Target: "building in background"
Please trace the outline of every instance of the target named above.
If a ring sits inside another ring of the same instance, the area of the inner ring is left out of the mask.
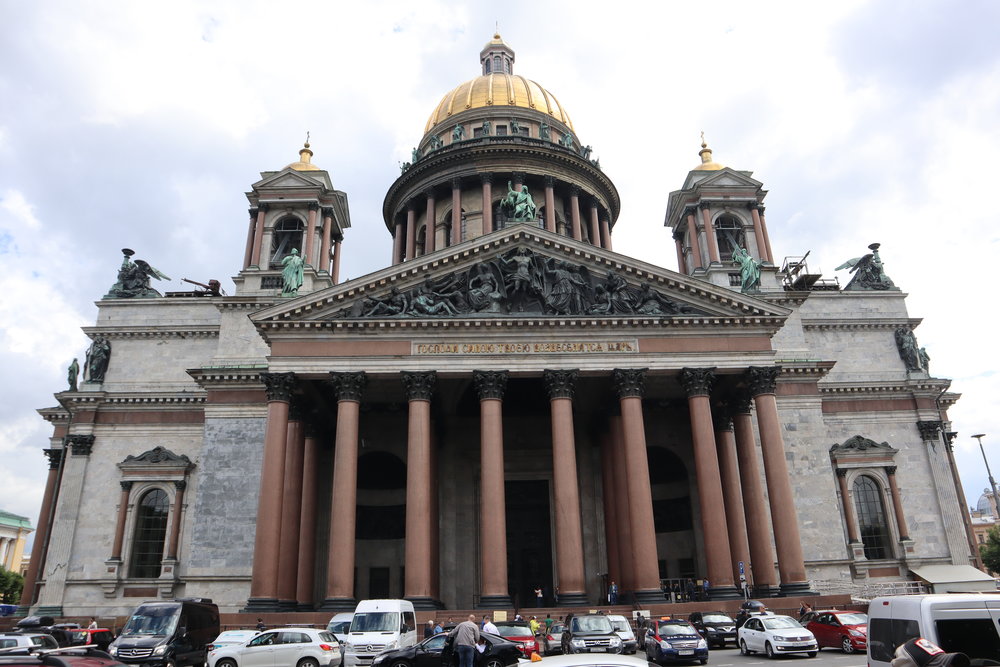
[[[907,581],[918,567],[969,568],[977,556],[952,453],[946,410],[959,397],[931,373],[902,292],[886,274],[877,244],[861,238],[851,282],[843,287],[810,271],[803,252],[778,254],[796,241],[768,236],[764,185],[749,171],[721,165],[704,142],[695,166],[665,198],[678,271],[636,260],[612,250],[621,201],[617,190],[555,94],[514,71],[514,50],[497,35],[481,50],[479,74],[444,95],[383,203],[386,267],[342,284],[337,273],[351,221],[347,201],[306,143],[297,160],[253,183],[245,248],[229,250],[239,270],[234,296],[223,296],[218,283],[161,296],[150,284],[161,272],[126,248],[116,282],[100,302],[81,381],[41,413],[55,429],[45,452],[51,465],[22,606],[53,614],[127,613],[137,597],[211,596],[224,611],[350,610],[361,597],[406,597],[422,608],[524,607],[541,587],[547,604],[592,605],[604,599],[609,580],[643,605],[664,601],[664,588],[689,577],[709,580],[712,599],[738,598],[744,581],[759,596],[849,592],[870,581]]]
[[[0,510],[0,567],[6,570],[22,574],[22,561],[26,554],[27,540],[29,535],[34,531],[28,518]]]

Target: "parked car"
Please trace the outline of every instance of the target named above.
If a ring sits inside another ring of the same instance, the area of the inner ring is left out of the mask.
[[[72,647],[62,647],[30,655],[10,653],[5,653],[4,649],[0,649],[0,667],[127,667],[122,663],[112,658],[109,654],[94,648]]]
[[[554,622],[541,637],[540,641],[542,654],[546,656],[561,654],[561,636],[565,629],[565,624],[561,622]]]
[[[261,632],[257,630],[229,630],[221,633],[206,647],[209,652],[227,646],[239,644],[244,644]]]
[[[741,654],[748,655],[758,652],[763,652],[770,658],[774,658],[781,654],[792,653],[805,653],[810,657],[816,657],[818,650],[816,638],[796,620],[787,616],[768,615],[751,617],[738,629],[738,637]]]
[[[207,647],[220,633],[218,607],[210,599],[198,598],[186,598],[170,601],[151,601],[141,603],[132,613],[118,637],[110,644],[108,652],[123,662],[144,667],[201,667],[207,660]]]
[[[110,629],[104,628],[76,628],[67,631],[69,638],[69,645],[74,646],[93,645],[101,651],[107,651],[111,642],[114,640],[114,634]]]
[[[339,613],[333,616],[328,623],[327,627],[327,631],[333,633],[341,643],[345,642],[350,632],[350,627],[354,614],[349,611],[344,613]]]
[[[440,633],[413,646],[382,652],[375,657],[371,667],[454,667],[458,665],[457,655],[452,648],[452,639],[446,634]],[[512,667],[518,664],[522,656],[521,650],[516,642],[509,641],[499,636],[486,633],[480,633],[486,644],[483,653],[475,652],[474,657],[476,667]]]
[[[736,630],[736,621],[723,611],[711,611],[707,612],[693,612],[687,618],[706,640],[710,647],[724,647],[730,641],[735,647],[737,643]]]
[[[341,663],[340,647],[335,637],[327,631],[310,628],[282,628],[263,632],[243,644],[225,646],[212,651],[208,657],[208,667],[269,667],[276,665],[291,667],[338,667]]]
[[[564,630],[561,637],[561,646],[563,654],[604,652],[609,653],[622,653],[623,643],[607,616],[600,614],[585,614],[575,615],[571,614],[567,617]]]
[[[707,663],[709,650],[707,642],[690,622],[682,619],[652,620],[647,625],[644,643],[646,656],[649,661],[660,664],[697,661],[703,665]]]
[[[374,599],[360,601],[356,608],[351,622],[350,633],[345,646],[344,657],[345,663],[350,667],[368,667],[376,655],[384,650],[390,650],[415,645],[417,641],[417,632],[414,607],[411,601],[399,599]]]
[[[737,631],[741,626],[749,617],[756,615],[768,614],[766,605],[760,601],[754,600],[747,600],[742,603],[735,619]]]
[[[827,647],[840,648],[847,654],[867,650],[867,629],[868,617],[866,613],[830,610],[826,611],[811,612],[813,617],[802,624],[815,636],[819,648]]]
[[[578,653],[571,655],[562,655],[545,658],[543,662],[544,667],[649,667],[649,664],[643,657],[602,653],[596,654]]]
[[[21,653],[25,654],[42,650],[60,648],[55,638],[48,634],[38,633],[17,633],[11,632],[0,634],[0,650],[6,650],[7,653]]]
[[[623,643],[622,652],[628,654],[635,654],[638,646],[636,636],[627,618],[621,615],[608,615],[608,619],[610,620],[615,631],[619,636]]]
[[[498,631],[498,635],[509,641],[514,642],[520,650],[524,657],[530,658],[531,654],[539,651],[539,645],[527,622],[518,621],[495,622]]]

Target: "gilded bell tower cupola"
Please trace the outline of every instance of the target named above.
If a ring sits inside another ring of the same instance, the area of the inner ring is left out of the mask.
[[[752,172],[733,169],[716,162],[702,132],[701,148],[698,152],[701,162],[690,170],[681,190],[671,192],[664,224],[673,230],[679,272],[705,279],[715,284],[751,294],[779,287],[765,221],[763,200],[767,193],[762,183],[752,178]]]
[[[482,67],[482,75],[488,75],[493,73],[500,74],[513,74],[513,65],[515,58],[514,52],[512,48],[504,42],[499,33],[495,33],[492,40],[486,44],[480,54],[480,59]]]
[[[339,283],[341,248],[344,232],[351,225],[346,193],[334,189],[329,172],[312,162],[314,154],[307,137],[297,160],[277,171],[265,171],[247,194],[250,217],[242,272],[234,279],[239,295],[297,296]]]

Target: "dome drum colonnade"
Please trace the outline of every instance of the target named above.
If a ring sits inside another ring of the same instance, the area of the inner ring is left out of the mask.
[[[604,466],[604,515],[609,573],[644,604],[662,602],[652,496],[644,417],[647,376],[671,377],[687,397],[706,565],[712,599],[738,598],[739,563],[754,564],[753,582],[758,594],[800,595],[809,593],[775,395],[779,367],[747,367],[740,373],[717,374],[715,368],[686,368],[677,370],[617,369],[608,371],[618,400],[601,443]],[[324,578],[316,569],[316,471],[317,431],[304,410],[288,408],[316,390],[314,373],[263,373],[267,389],[268,413],[249,612],[351,608],[355,602],[356,515],[361,406],[369,380],[394,381],[391,377],[355,371],[330,373],[323,383],[337,400],[330,524],[331,541],[326,566],[325,600],[313,603],[313,583]],[[404,596],[423,608],[438,607],[440,572],[435,460],[431,408],[438,376],[436,371],[402,372],[393,376],[403,383],[408,404]],[[503,401],[509,372],[502,370],[476,370],[471,378],[480,401],[480,574],[478,604],[485,609],[510,606],[505,515],[495,509],[505,505]],[[574,369],[548,369],[541,375],[550,401],[556,559],[561,606],[587,604],[587,594],[573,418],[575,384],[580,373]],[[757,436],[762,448],[767,501],[755,451]],[[751,402],[758,418],[756,434],[751,416]],[[716,379],[724,380],[725,387],[715,391]],[[781,584],[774,575],[775,555]],[[771,548],[772,526],[776,552]]]

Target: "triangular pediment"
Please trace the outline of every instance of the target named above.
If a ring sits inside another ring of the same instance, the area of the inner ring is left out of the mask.
[[[286,189],[291,188],[322,188],[331,187],[325,172],[302,172],[287,168],[280,171],[261,174],[263,178],[251,186],[256,191],[274,188]]]
[[[263,310],[251,317],[259,327],[271,330],[285,326],[384,326],[387,321],[467,327],[477,322],[495,325],[498,320],[566,322],[570,318],[577,324],[608,319],[642,323],[684,322],[719,325],[753,323],[776,330],[791,311],[779,306],[528,225],[517,225],[382,270]]]
[[[762,187],[762,183],[751,177],[752,172],[740,171],[726,167],[718,171],[704,172],[692,171],[686,180],[684,189],[694,189],[728,187],[747,187],[756,189]]]

